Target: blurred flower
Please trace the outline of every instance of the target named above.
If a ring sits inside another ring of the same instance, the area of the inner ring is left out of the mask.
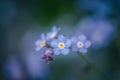
[[[54,59],[52,58],[53,52],[50,50],[46,50],[46,52],[42,55],[42,59],[43,59],[48,63],[52,61]]]
[[[97,24],[98,26],[93,33],[91,37],[91,39],[94,43],[95,45],[107,46],[114,37],[115,35],[115,29],[114,25],[109,22],[105,21],[99,21]],[[103,44],[104,45],[102,45],[102,44]],[[94,47],[95,47],[95,46],[94,45]]]
[[[39,37],[37,35],[40,33],[33,29],[28,29],[24,35],[21,40],[21,43],[19,44],[21,48],[21,52],[22,51],[18,56],[22,61],[23,68],[25,72],[25,73],[27,76],[27,78],[35,80],[39,78],[46,78],[44,77],[49,76],[49,68],[48,66],[50,65],[45,64],[41,58],[41,55],[44,51],[46,47],[45,47],[41,49],[40,50],[39,52],[35,50],[36,45],[34,44],[36,40],[37,36],[39,40]],[[40,38],[41,40],[41,37]]]
[[[84,53],[88,52],[87,51],[87,48],[89,48],[91,44],[91,42],[87,40],[85,36],[83,35],[81,35],[77,38],[72,38],[72,50],[74,51],[78,51]]]
[[[95,18],[91,17],[89,17],[82,19],[78,24],[78,28],[76,32],[77,33],[73,35],[78,35],[82,33],[83,34],[87,35],[92,43],[93,48],[96,49],[100,48],[101,47],[106,47],[115,36],[116,29],[115,24],[111,21],[107,21],[109,20]]]
[[[52,39],[56,37],[60,30],[60,28],[58,28],[55,26],[53,27],[51,32],[48,32],[47,37],[46,35],[46,39]]]
[[[36,46],[36,51],[38,51],[46,45],[45,37],[43,33],[41,36],[41,39],[37,40],[35,44]]]
[[[51,43],[51,45],[54,49],[54,53],[55,55],[59,55],[61,52],[63,55],[67,55],[69,52],[69,48],[71,45],[71,41],[70,40],[65,38],[63,35],[59,35],[58,38],[59,39],[54,39]]]
[[[98,17],[105,17],[113,12],[113,9],[111,1],[107,2],[108,1],[98,0],[89,0],[91,1],[87,0],[77,0],[76,4],[78,8],[88,11],[92,12],[94,15],[95,16],[96,15]]]
[[[30,52],[26,54],[25,55],[25,61],[24,59],[25,63],[25,66],[26,72],[30,77],[34,78],[38,78],[39,77],[43,78],[47,76],[49,72],[49,68],[48,67],[42,60],[40,56],[42,55],[38,54],[35,54],[34,52]]]
[[[20,62],[17,61],[19,60],[15,59],[17,58],[13,56],[9,58],[8,59],[5,63],[4,67],[4,71],[7,78],[12,80],[15,79],[23,79],[25,76],[25,74],[24,74],[22,69],[21,66]]]

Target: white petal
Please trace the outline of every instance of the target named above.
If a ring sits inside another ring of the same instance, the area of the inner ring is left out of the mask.
[[[46,39],[52,39],[56,37],[57,35],[57,33],[53,32],[49,33],[48,33],[46,37]]]
[[[50,38],[52,38],[56,37],[57,34],[54,32],[50,34]]]

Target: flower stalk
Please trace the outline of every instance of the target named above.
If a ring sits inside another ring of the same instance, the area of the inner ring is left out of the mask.
[[[100,74],[98,75],[101,75],[104,79],[105,80],[110,80],[108,78],[103,71],[102,71],[97,67],[89,62],[89,61],[86,56],[82,53],[78,53],[78,54],[84,61],[85,62],[94,70],[98,73]]]

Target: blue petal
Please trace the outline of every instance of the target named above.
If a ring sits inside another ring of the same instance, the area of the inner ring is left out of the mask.
[[[86,48],[82,48],[78,50],[80,51],[78,52],[86,53],[87,51],[87,49]]]
[[[55,25],[52,29],[52,32],[54,32],[58,33],[60,29],[61,28],[57,28]]]
[[[46,37],[48,39],[54,39],[52,38],[56,37],[57,33],[53,32],[49,33],[48,33]]]
[[[84,43],[86,41],[86,37],[87,36],[81,35],[78,37],[79,41],[80,41]]]
[[[43,34],[41,34],[41,39],[44,40],[45,40],[45,35]]]
[[[57,31],[57,27],[55,25],[52,29],[52,32],[56,32]]]
[[[39,46],[35,48],[36,50],[37,51],[38,51],[43,47]]]
[[[69,48],[71,45],[71,40],[66,40],[65,45],[65,47]]]
[[[60,49],[59,48],[55,48],[54,51],[54,52],[55,55],[59,55],[60,53]]]
[[[77,42],[78,41],[76,37],[73,37],[71,40],[71,42]]]
[[[35,43],[36,46],[42,46],[40,45],[42,41],[42,40],[37,40]]]
[[[86,41],[84,45],[85,48],[89,48],[91,46],[91,42],[90,41]]]
[[[65,48],[61,50],[61,52],[63,55],[67,55],[69,53],[69,49],[68,49]]]
[[[52,39],[51,46],[53,47],[57,47],[58,45],[58,40],[54,39],[53,41]]]
[[[46,38],[49,39],[50,39],[50,37],[51,33],[49,32],[48,31]]]
[[[58,38],[59,41],[65,42],[65,38],[66,39],[63,35],[59,35]]]
[[[77,50],[78,52],[78,48],[76,44],[77,43],[73,43],[71,49],[72,47],[72,50],[76,52]]]

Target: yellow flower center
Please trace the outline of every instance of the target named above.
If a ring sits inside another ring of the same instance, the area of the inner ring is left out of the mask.
[[[58,44],[58,46],[61,50],[62,49],[65,47],[64,42],[63,44],[62,42]]]
[[[45,41],[42,41],[41,44],[42,47],[46,46],[45,45]]]
[[[78,48],[79,48],[83,47],[83,43],[81,42],[77,42],[77,44]]]

